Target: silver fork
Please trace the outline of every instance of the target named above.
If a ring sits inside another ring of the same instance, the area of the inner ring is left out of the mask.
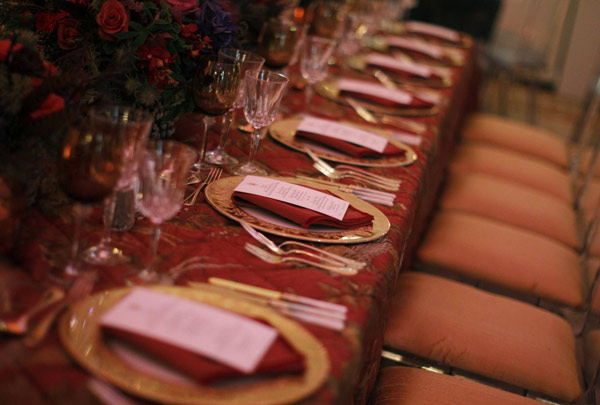
[[[183,204],[189,206],[194,205],[196,201],[199,194],[204,187],[212,182],[218,180],[221,176],[224,170],[220,167],[212,167],[204,180],[199,183],[195,190],[191,193],[184,199]]]
[[[269,263],[276,264],[292,262],[305,264],[317,268],[344,275],[354,275],[358,273],[358,270],[354,268],[335,266],[321,263],[298,257],[286,256],[280,256],[272,254],[256,246],[246,242],[245,249],[252,254]]]
[[[401,180],[384,177],[363,170],[357,171],[353,169],[336,169],[317,156],[309,147],[304,147],[305,151],[314,161],[313,167],[326,176],[333,179],[350,178],[363,181],[377,187],[387,190],[394,191],[398,191],[401,183]]]
[[[314,247],[314,246],[297,241],[285,241],[278,245],[262,233],[251,227],[246,221],[239,219],[239,221],[243,228],[253,237],[275,253],[279,255],[300,254],[319,259],[333,265],[342,266],[359,270],[363,268],[367,263],[357,261]],[[283,250],[287,246],[299,246],[303,248],[312,250],[314,253],[304,250],[297,249]]]
[[[358,101],[351,97],[345,97],[345,99],[354,110],[360,118],[367,122],[375,124],[387,124],[403,130],[407,130],[419,135],[423,135],[427,130],[427,126],[420,122],[398,117],[393,117],[383,114],[376,115],[361,105]]]

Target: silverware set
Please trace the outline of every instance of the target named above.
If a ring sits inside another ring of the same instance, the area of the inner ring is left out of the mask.
[[[375,187],[385,190],[394,191],[398,191],[402,182],[401,180],[395,179],[374,174],[368,171],[353,166],[345,165],[339,165],[335,168],[320,158],[309,148],[305,147],[306,153],[310,156],[313,161],[313,167],[327,177],[337,180],[347,178],[360,181]]]
[[[207,283],[189,282],[188,285],[193,288],[210,291],[216,291],[223,294],[257,304],[267,306],[284,315],[302,322],[317,325],[334,330],[344,330],[348,310],[346,306],[302,296],[258,287],[220,278],[210,277]]]
[[[390,125],[398,129],[410,131],[418,135],[424,134],[427,130],[427,126],[423,123],[399,117],[393,117],[383,114],[376,114],[370,111],[359,103],[357,100],[348,96],[343,98],[356,113],[361,118],[368,123],[377,124],[385,124]]]
[[[213,166],[209,171],[206,177],[201,181],[197,174],[192,174],[186,183],[189,185],[194,184],[198,184],[195,190],[184,198],[183,204],[189,206],[194,205],[196,201],[198,196],[204,187],[216,180],[220,179],[223,173],[223,169],[217,166]]]

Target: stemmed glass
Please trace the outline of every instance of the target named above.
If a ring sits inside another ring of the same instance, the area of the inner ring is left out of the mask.
[[[268,175],[268,170],[263,166],[255,161],[255,156],[260,140],[260,129],[267,127],[275,120],[281,100],[288,82],[288,80],[284,75],[264,70],[247,70],[245,77],[246,103],[244,107],[244,115],[253,128],[253,132],[251,136],[249,158],[246,162],[233,167],[232,172],[238,175]]]
[[[111,237],[111,232],[115,211],[117,192],[130,189],[137,180],[137,160],[140,150],[144,148],[147,142],[153,120],[150,113],[127,106],[112,105],[99,108],[95,108],[90,111],[90,117],[92,126],[99,128],[104,132],[110,132],[121,138],[123,142],[123,157],[122,172],[113,191],[104,203],[104,230],[100,243],[87,249],[83,254],[83,258],[86,262],[96,264],[113,265],[126,262],[130,259],[122,251],[112,244]]]
[[[57,175],[60,188],[76,203],[73,208],[74,218],[74,231],[68,263],[62,271],[61,279],[75,276],[79,274],[78,263],[79,243],[81,224],[89,206],[102,201],[112,192],[121,174],[123,159],[123,144],[121,134],[114,131],[109,131],[101,126],[93,125],[89,118],[85,118],[68,127],[62,142],[57,168]]]
[[[200,151],[199,160],[194,164],[194,168],[204,172],[211,166],[206,163],[206,152],[208,133],[208,126],[207,117],[216,117],[227,113],[233,106],[236,100],[238,94],[240,82],[240,64],[236,62],[228,62],[220,61],[216,56],[208,56],[199,60],[192,85],[193,89],[193,96],[197,109],[205,115],[203,120],[204,130]]]
[[[330,39],[316,36],[308,36],[306,39],[300,61],[300,70],[303,77],[307,83],[305,90],[305,112],[309,111],[311,102],[315,92],[314,87],[316,83],[324,79],[327,75],[328,61],[333,52],[336,41]]]
[[[138,207],[142,214],[150,220],[155,227],[149,265],[137,274],[137,278],[147,282],[157,281],[158,275],[153,267],[157,253],[161,232],[161,224],[165,221],[174,217],[181,207],[189,171],[196,159],[197,154],[194,149],[180,142],[167,140],[150,141],[147,148],[140,155],[138,162],[138,173],[140,186],[139,193]]]
[[[264,24],[258,39],[258,53],[265,58],[265,66],[273,70],[284,70],[290,63],[294,56],[297,42],[302,34],[302,30],[295,24],[289,20],[274,18],[264,23]]]
[[[220,62],[227,63],[239,63],[240,67],[240,83],[237,97],[233,105],[225,114],[223,118],[223,126],[217,147],[213,150],[206,153],[206,160],[211,163],[218,165],[232,165],[238,163],[238,160],[226,153],[224,146],[227,140],[233,118],[234,111],[244,106],[246,101],[245,94],[245,88],[243,85],[243,78],[246,71],[254,69],[261,69],[265,60],[264,58],[249,52],[237,49],[232,49],[228,48],[219,50],[218,58]]]

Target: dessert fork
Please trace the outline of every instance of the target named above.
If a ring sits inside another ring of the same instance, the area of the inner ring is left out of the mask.
[[[377,175],[364,170],[356,170],[356,168],[346,169],[351,166],[345,166],[345,168],[337,169],[331,166],[323,160],[318,157],[311,149],[305,146],[305,151],[314,161],[313,167],[326,176],[333,179],[350,178],[363,181],[377,187],[387,190],[394,191],[398,191],[402,180],[393,179]]]
[[[221,167],[211,167],[210,171],[204,180],[199,183],[195,190],[184,199],[183,204],[189,206],[194,205],[196,201],[199,194],[203,188],[214,181],[218,180],[221,177],[223,170]]]
[[[315,247],[311,245],[296,241],[285,241],[278,245],[262,233],[251,227],[246,221],[239,219],[239,221],[243,228],[253,237],[275,253],[279,255],[300,254],[319,259],[330,264],[360,270],[366,265],[365,263],[346,258]],[[287,246],[299,246],[306,249],[312,250],[314,253],[304,250],[297,249],[283,250]]]
[[[353,268],[329,265],[298,257],[286,256],[280,256],[272,254],[256,246],[246,242],[245,249],[252,254],[269,263],[274,264],[288,263],[292,262],[305,264],[317,268],[344,275],[354,275],[358,273],[358,270]]]

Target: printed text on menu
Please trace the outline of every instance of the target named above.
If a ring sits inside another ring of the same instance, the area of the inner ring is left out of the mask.
[[[301,122],[297,128],[297,130],[326,136],[348,142],[374,150],[378,152],[382,153],[387,145],[388,141],[383,137],[367,131],[347,125],[341,124],[335,121],[306,116]]]
[[[313,189],[283,181],[256,176],[248,176],[245,177],[242,181],[235,189],[235,191],[258,195],[266,197],[312,210],[337,219],[342,220],[349,206],[347,201]]]
[[[252,372],[264,356],[278,334],[277,330],[252,319],[205,304],[144,288],[134,288],[131,292],[102,316],[101,324],[107,326],[149,337],[200,354],[244,372]]]

